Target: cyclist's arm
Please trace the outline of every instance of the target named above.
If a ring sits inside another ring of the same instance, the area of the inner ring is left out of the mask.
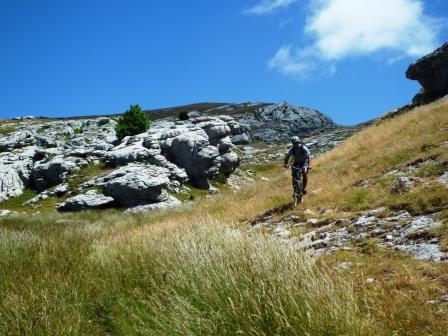
[[[291,149],[289,150],[288,151],[285,156],[284,162],[284,166],[287,166],[290,159],[292,155],[292,151]]]
[[[309,150],[305,145],[304,148],[307,155],[308,168],[309,167],[311,167],[311,154]]]

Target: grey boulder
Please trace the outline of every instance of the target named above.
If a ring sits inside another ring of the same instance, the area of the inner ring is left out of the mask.
[[[135,165],[128,167],[123,167],[113,172],[108,176],[105,177],[104,190],[104,194],[111,197],[121,206],[134,206],[138,205],[158,202],[166,200],[167,196],[163,189],[169,182],[169,170],[165,168],[152,165],[142,166]]]
[[[216,175],[219,171],[221,161],[218,149],[215,147],[210,145],[208,138],[200,132],[191,131],[182,133],[171,140],[171,144],[168,148],[168,153],[170,160],[179,166],[185,169],[190,180],[197,186],[201,188],[208,188],[209,186],[207,179]]]
[[[22,194],[24,188],[24,184],[17,171],[13,167],[7,166],[0,166],[0,202],[9,199],[7,198],[18,196]]]
[[[19,153],[3,153],[0,156],[0,202],[12,197],[18,196],[22,194],[24,189],[28,184],[33,166],[34,161],[35,151],[33,148],[29,148],[24,151]]]
[[[221,156],[221,161],[220,172],[224,174],[225,175],[230,175],[240,164],[240,159],[236,153],[232,152],[229,152]]]
[[[32,133],[28,131],[21,131],[19,132],[15,132],[7,136],[0,137],[0,152],[6,152],[14,150],[12,149],[22,148],[28,146],[35,145],[36,140]]]
[[[176,198],[173,196],[168,195],[165,200],[157,203],[153,203],[135,206],[136,207],[131,207],[126,210],[126,212],[137,212],[150,211],[155,210],[166,209],[174,207],[181,205],[181,201],[180,201]]]
[[[103,208],[113,203],[114,199],[98,193],[94,190],[90,190],[83,194],[77,195],[68,199],[58,206],[57,210],[62,212],[67,211],[73,212],[80,211],[88,209],[94,209]]]
[[[66,158],[59,156],[52,159],[48,162],[41,163],[37,163],[34,167],[32,174],[33,182],[35,187],[39,192],[61,183],[68,177],[68,175],[76,171],[80,170],[80,168],[89,165],[85,160],[78,158]]]

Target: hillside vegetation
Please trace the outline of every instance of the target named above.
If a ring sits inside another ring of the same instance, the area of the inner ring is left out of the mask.
[[[301,208],[291,209],[290,173],[284,174],[281,164],[251,166],[253,170],[268,177],[235,193],[229,190],[216,196],[185,204],[175,209],[144,214],[124,214],[120,211],[86,212],[79,214],[43,214],[31,216],[11,216],[0,221],[0,335],[340,335],[446,335],[448,331],[448,304],[428,304],[429,300],[448,294],[448,271],[445,263],[430,263],[378,247],[373,240],[360,241],[349,249],[315,259],[300,250],[293,240],[281,240],[264,231],[253,231],[248,222],[267,211],[273,216],[294,215],[306,218],[305,208],[316,213],[320,221],[355,216],[359,211],[384,206],[390,209],[406,209],[414,214],[441,212],[446,223],[433,234],[440,236],[441,245],[448,249],[448,190],[435,179],[447,170],[448,112],[447,102],[437,102],[372,126],[356,134],[338,147],[316,159],[310,177],[309,194]],[[425,182],[416,185],[409,193],[390,194],[395,177],[386,175],[391,170],[404,168],[418,161],[432,162],[415,172]],[[337,266],[341,260],[350,261],[355,267],[341,270]],[[370,277],[376,279],[372,284],[365,281]]]

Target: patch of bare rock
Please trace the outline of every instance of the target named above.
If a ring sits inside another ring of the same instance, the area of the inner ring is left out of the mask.
[[[419,259],[430,261],[448,261],[448,253],[440,250],[438,238],[432,234],[432,230],[438,228],[442,223],[440,219],[440,212],[427,215],[414,216],[406,211],[399,211],[391,213],[384,208],[379,208],[361,213],[353,218],[349,219],[326,220],[322,221],[312,218],[307,220],[303,217],[292,215],[273,220],[272,215],[261,217],[252,222],[252,229],[256,230],[263,229],[300,247],[314,255],[333,253],[342,249],[350,249],[366,239],[375,238],[379,246],[413,255]]]

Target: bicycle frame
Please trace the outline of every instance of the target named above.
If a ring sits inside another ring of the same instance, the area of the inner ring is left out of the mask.
[[[292,175],[293,181],[294,193],[293,198],[294,196],[294,205],[296,206],[297,204],[302,202],[303,198],[303,189],[302,178],[303,168],[301,167],[297,167],[291,166]]]

